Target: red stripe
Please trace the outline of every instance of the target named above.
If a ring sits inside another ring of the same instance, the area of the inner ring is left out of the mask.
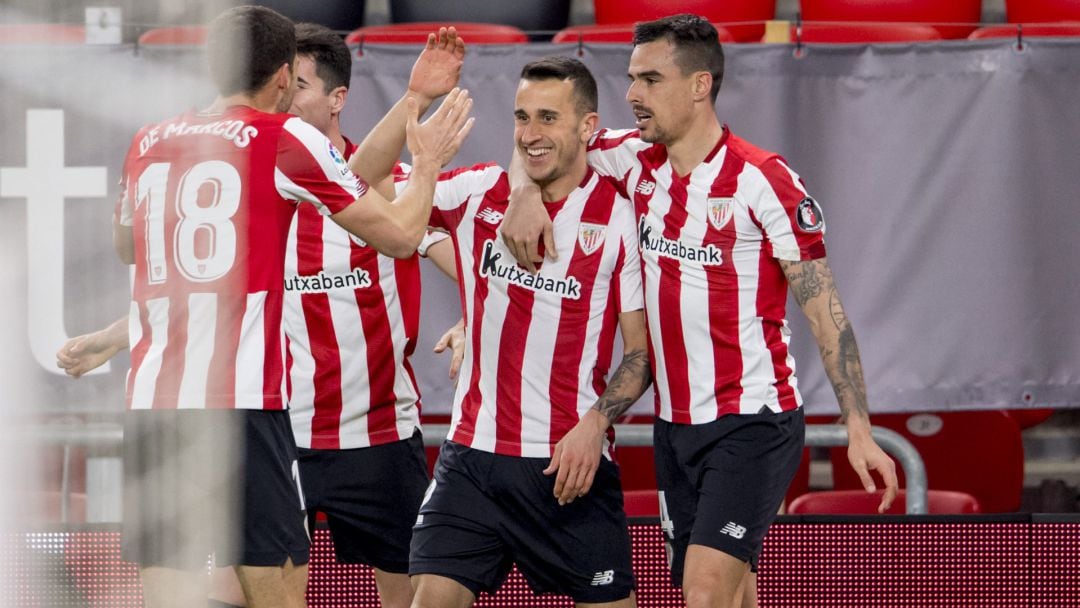
[[[710,336],[713,350],[715,403],[717,408],[717,416],[739,413],[742,392],[743,364],[739,332],[739,277],[730,255],[737,237],[736,230],[735,209],[730,220],[718,231],[706,217],[706,230],[702,245],[712,244],[722,250],[723,262],[720,266],[706,266]],[[727,154],[709,193],[709,197],[733,197],[738,187],[738,178],[745,165],[745,160],[734,154]],[[707,217],[711,210],[706,207]]]
[[[196,331],[213,331],[213,349],[207,370],[206,393],[206,409],[232,409],[236,407],[236,373],[255,375],[265,371],[265,367],[261,370],[237,370],[236,354],[239,349],[240,335],[243,324],[243,316],[246,309],[246,295],[243,290],[232,289],[215,294],[215,308],[216,316],[212,327],[197,327]],[[229,274],[232,279],[242,286],[247,280],[239,280],[240,268]],[[264,401],[267,394],[264,387]],[[280,393],[280,387],[273,392]]]
[[[525,348],[531,328],[532,312],[535,294],[530,290],[512,284],[507,286],[508,304],[504,321],[500,332],[496,389],[496,453],[517,456],[521,456],[522,388]]]
[[[177,295],[169,298],[169,305],[167,325],[168,342],[161,356],[161,366],[156,383],[152,408],[157,409],[178,409],[180,379],[184,368],[188,313],[187,302],[183,296]]]
[[[336,334],[333,326],[329,298],[326,293],[304,293],[300,295],[304,321],[308,336],[308,343],[314,362],[314,374],[312,380],[314,392],[314,412],[311,424],[311,448],[316,449],[338,449],[340,445],[340,419],[342,411],[341,380],[341,363]],[[297,232],[296,249],[298,274],[302,276],[314,276],[323,270],[323,218],[313,209],[301,207],[297,215]]]
[[[600,396],[607,387],[606,375],[611,366],[613,339],[619,320],[621,301],[621,274],[625,265],[625,248],[620,238],[619,250],[610,282],[611,286],[603,312],[603,316],[599,338],[600,349],[597,354],[597,359],[592,376],[593,390]]]
[[[461,405],[461,415],[453,440],[470,446],[476,427],[476,420],[482,401],[480,386],[482,372],[480,363],[481,339],[485,309],[485,302],[488,295],[488,280],[479,274],[479,268],[474,267],[467,270],[476,282],[470,316],[470,307],[466,305],[464,288],[458,288],[462,298],[462,308],[469,335],[469,345],[472,361],[469,386]],[[472,221],[473,239],[473,249],[472,253],[474,264],[479,264],[482,256],[485,234],[492,232],[489,225],[481,221]],[[508,178],[504,174],[490,191],[486,193],[480,207],[508,201],[509,195]],[[465,275],[458,256],[459,286]],[[451,230],[452,236],[458,227],[458,222],[442,226]],[[456,252],[461,245],[455,236],[453,240]],[[459,207],[463,212],[465,205]]]
[[[794,390],[789,381],[793,371],[786,363],[788,352],[787,346],[782,342],[781,324],[786,314],[787,285],[786,278],[776,259],[763,253],[760,257],[759,270],[759,281],[757,299],[757,315],[761,320],[764,340],[770,352],[775,374],[775,384],[781,408],[785,410],[795,409],[798,405],[795,398]]]
[[[406,339],[404,350],[403,364],[409,380],[417,396],[417,407],[420,408],[420,394],[419,387],[410,363],[410,358],[415,350],[419,328],[419,323],[422,294],[422,286],[418,255],[414,255],[406,260],[395,260],[395,268],[394,275],[396,281],[399,307],[396,313],[402,318]]]
[[[668,379],[668,389],[672,412],[672,422],[687,424],[691,422],[690,411],[690,387],[686,342],[683,332],[681,305],[682,299],[682,283],[679,261],[659,255],[658,260],[660,271],[658,302],[659,306],[660,328],[662,334],[665,366]],[[672,183],[668,192],[672,203],[664,219],[663,236],[670,240],[678,240],[688,217],[686,183],[671,169]]]
[[[396,373],[392,335],[381,282],[381,266],[377,255],[370,255],[362,266],[370,273],[372,284],[369,288],[356,290],[355,295],[365,339],[369,390],[368,431],[369,443],[378,444],[380,436],[395,428],[396,419],[394,381]],[[364,254],[373,253],[369,248],[361,248],[350,240],[353,260],[361,259]]]

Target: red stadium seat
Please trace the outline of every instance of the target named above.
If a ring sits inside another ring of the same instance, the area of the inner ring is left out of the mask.
[[[640,21],[646,21],[681,13],[691,13],[699,15],[715,23],[722,23],[737,42],[756,42],[762,39],[765,29],[764,22],[775,18],[776,0],[726,0],[722,2],[715,0],[671,0],[664,2],[653,0],[594,0],[595,23],[599,25],[628,24]],[[731,25],[737,23],[749,23],[745,25]]]
[[[920,24],[885,24],[831,23],[804,22],[798,39],[805,43],[877,43],[926,41],[941,40],[943,37],[940,31],[932,26]],[[796,40],[796,26],[792,26],[791,40]]]
[[[504,44],[525,43],[529,41],[527,34],[522,30],[513,26],[483,23],[453,22],[436,23],[430,22],[420,22],[416,23],[400,23],[361,27],[351,32],[345,39],[347,44],[423,44],[427,39],[428,34],[436,31],[443,26],[454,26],[459,34],[467,44]]]
[[[166,27],[150,29],[140,35],[137,42],[141,45],[163,45],[196,46],[205,44],[207,36],[207,27],[202,25],[191,25],[187,26]]]
[[[910,441],[918,451],[925,464],[929,489],[967,492],[975,497],[985,512],[1012,512],[1020,508],[1024,474],[1024,450],[1019,427],[1014,419],[1005,412],[996,410],[900,414],[878,414],[871,418],[875,426],[894,430]],[[862,487],[846,456],[846,448],[831,448],[834,489],[858,489]],[[902,471],[898,465],[901,487],[905,486]]]
[[[1015,409],[1006,411],[1018,424],[1021,430],[1033,427],[1045,421],[1052,416],[1055,411],[1053,408],[1037,408],[1033,409]],[[1080,24],[1078,24],[1075,35],[1080,35]],[[1025,27],[1025,35],[1028,34]]]
[[[633,24],[614,24],[602,25],[596,24],[594,25],[582,25],[567,27],[560,31],[553,37],[552,42],[557,43],[612,43],[631,44],[633,37]],[[732,43],[737,41],[726,27],[715,24],[718,34],[718,38],[721,43]]]
[[[868,515],[876,514],[883,494],[882,490],[872,493],[861,490],[840,490],[811,492],[798,496],[789,505],[787,513],[791,515],[807,514]],[[978,500],[969,494],[955,491],[929,490],[927,497],[928,514],[974,514],[982,512]],[[905,513],[906,491],[900,490],[892,505],[884,514],[901,515]]]
[[[1061,22],[1080,22],[1080,3],[1076,0],[1005,0],[1005,4],[1007,21],[1011,23]]]
[[[51,24],[22,24],[6,23],[0,25],[0,44],[83,44],[86,40],[85,26],[79,25]]]
[[[974,30],[981,17],[981,0],[800,0],[802,18],[808,22],[816,21],[829,22],[841,21],[899,23],[916,23],[931,24],[939,30],[944,38],[964,38]],[[971,24],[958,27],[949,27],[942,24]]]
[[[1013,24],[989,26],[977,29],[969,35],[969,39],[1008,38],[1027,37],[1080,37],[1080,23],[1028,23],[1026,24]]]

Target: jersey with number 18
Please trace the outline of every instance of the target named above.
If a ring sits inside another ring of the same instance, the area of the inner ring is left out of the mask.
[[[312,203],[323,215],[339,212],[365,193],[368,186],[356,178],[328,139],[313,127],[288,114],[268,114],[243,106],[232,106],[220,114],[190,113],[142,129],[136,136],[125,160],[122,195],[117,207],[117,222],[132,229],[135,259],[130,320],[131,370],[126,383],[129,409],[284,409],[284,344],[282,334],[283,267],[288,229],[298,201]]]

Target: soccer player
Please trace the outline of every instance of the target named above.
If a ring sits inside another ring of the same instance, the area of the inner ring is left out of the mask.
[[[299,451],[300,474],[311,523],[317,510],[326,513],[338,562],[372,565],[382,607],[407,608],[412,598],[408,564],[411,529],[429,480],[420,429],[420,395],[408,359],[415,347],[420,307],[420,267],[417,253],[398,259],[382,255],[307,205],[299,207],[291,229],[286,257],[284,326],[289,345],[290,413]],[[351,53],[340,36],[327,28],[311,24],[297,25],[298,89],[290,111],[322,131],[347,159],[358,148],[341,133],[339,117],[347,99],[351,73]],[[420,113],[457,84],[465,48],[452,27],[431,36],[413,70],[406,96],[418,100]]]
[[[235,566],[249,606],[304,606],[308,544],[297,477],[296,452],[283,396],[282,279],[289,225],[298,200],[310,204],[383,253],[411,255],[425,231],[438,170],[452,157],[470,128],[468,93],[454,90],[430,119],[418,125],[418,102],[406,101],[408,145],[414,161],[409,186],[391,203],[358,179],[324,134],[288,113],[296,83],[294,24],[269,9],[247,6],[225,11],[210,27],[207,56],[220,97],[211,108],[145,127],[136,135],[126,161],[115,239],[120,258],[135,265],[130,332],[132,358],[125,423],[125,506],[123,556],[140,564],[148,606],[190,606],[205,602],[206,556],[213,551],[215,564]],[[237,530],[236,544],[225,542]]]
[[[636,211],[653,371],[658,395],[654,436],[663,528],[670,550],[672,576],[691,608],[738,607],[745,587],[747,605],[754,605],[753,576],[747,575],[798,464],[803,445],[804,421],[788,341],[785,310],[788,287],[808,318],[847,426],[850,461],[869,492],[876,488],[869,471],[879,472],[886,486],[879,510],[886,510],[896,495],[895,465],[872,439],[862,369],[852,328],[842,306],[825,255],[821,209],[782,158],[742,140],[718,120],[714,106],[723,73],[723,56],[714,27],[694,15],[679,15],[636,25],[629,70],[630,86],[626,96],[636,118],[636,131],[600,131],[589,144],[589,163],[597,172],[617,178],[623,191],[630,194]],[[515,198],[502,232],[516,258],[529,267],[543,258],[536,245],[540,233],[552,254],[550,219],[531,194],[525,181],[515,184]]]
[[[629,539],[617,466],[610,460],[611,422],[645,391],[649,377],[632,209],[611,182],[587,168],[584,148],[598,121],[596,84],[586,67],[576,60],[556,56],[528,64],[523,69],[515,101],[515,151],[529,176],[540,184],[545,210],[553,219],[560,262],[547,264],[534,276],[515,264],[496,234],[510,195],[507,172],[492,163],[445,173],[437,187],[431,225],[449,230],[457,258],[467,337],[466,354],[455,396],[450,434],[442,448],[431,485],[414,528],[409,568],[416,587],[413,606],[463,608],[472,604],[480,592],[497,590],[515,561],[535,592],[568,593],[578,605],[634,606]],[[567,480],[563,447],[569,441],[587,445],[581,456],[594,462],[586,478]],[[606,382],[617,324],[623,333],[624,357],[610,382]]]

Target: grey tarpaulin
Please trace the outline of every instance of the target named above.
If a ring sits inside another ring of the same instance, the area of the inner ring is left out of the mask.
[[[958,41],[912,45],[810,47],[797,59],[790,46],[732,45],[718,109],[733,131],[761,146],[781,152],[825,209],[829,258],[860,342],[873,410],[1080,406],[1080,239],[1080,41],[1034,39],[1018,52],[1010,40]],[[76,411],[120,409],[125,358],[107,372],[73,382],[53,373],[50,357],[64,337],[92,330],[124,313],[127,273],[111,254],[110,220],[122,158],[129,138],[141,124],[210,100],[198,50],[71,46],[67,47],[1,47],[0,240],[1,319],[0,405]],[[577,44],[470,47],[462,82],[475,96],[478,125],[455,164],[507,160],[512,140],[512,99],[522,63],[552,53],[577,53]],[[343,121],[346,133],[357,141],[402,92],[417,48],[367,45],[354,65],[352,90]],[[447,361],[429,354],[432,343],[458,316],[456,289],[426,267],[422,331],[414,362],[428,412],[448,412],[452,391],[446,379]],[[616,127],[632,124],[624,96],[629,46],[585,46],[582,58],[599,77],[602,125]],[[801,390],[812,413],[835,411],[835,401],[800,313],[789,305]]]

